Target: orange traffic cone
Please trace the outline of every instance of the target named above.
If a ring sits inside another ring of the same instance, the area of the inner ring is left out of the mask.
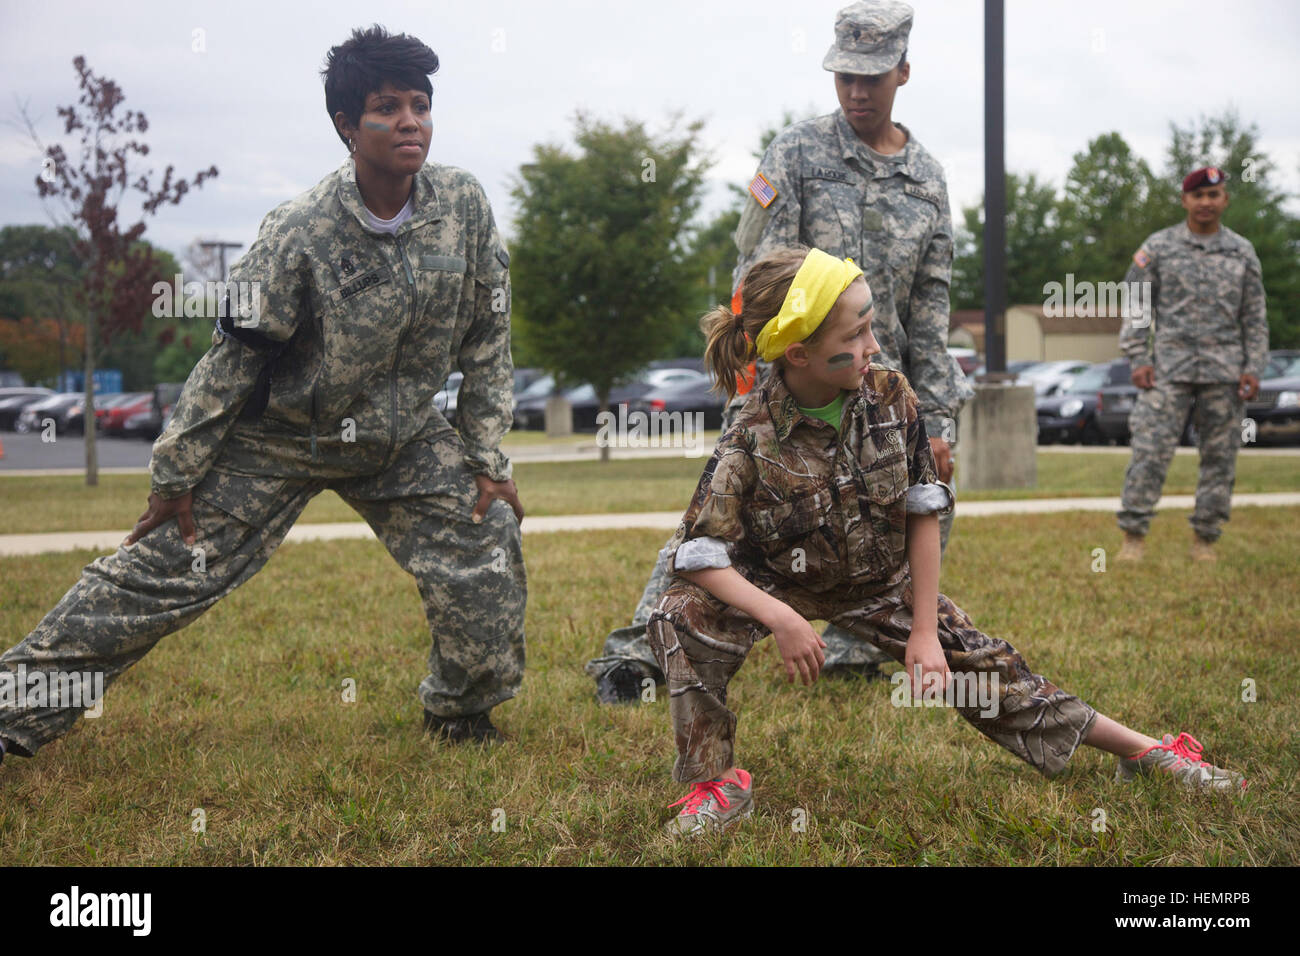
[[[4,452],[3,443],[2,439],[0,439],[0,459],[4,459]]]

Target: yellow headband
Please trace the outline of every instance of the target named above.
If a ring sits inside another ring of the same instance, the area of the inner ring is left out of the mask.
[[[766,323],[756,339],[756,349],[762,359],[769,362],[782,355],[789,344],[805,340],[817,329],[843,292],[863,272],[849,259],[841,260],[818,249],[811,249],[792,282],[778,315]]]

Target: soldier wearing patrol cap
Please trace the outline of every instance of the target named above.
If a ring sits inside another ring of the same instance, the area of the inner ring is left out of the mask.
[[[950,209],[943,170],[906,127],[891,120],[895,92],[911,77],[906,52],[914,12],[905,2],[857,2],[837,12],[833,42],[822,65],[833,74],[840,110],[786,128],[769,146],[749,187],[750,196],[735,235],[740,257],[732,281],[735,289],[753,264],[776,248],[799,245],[816,247],[839,257],[852,257],[864,271],[876,305],[873,331],[882,350],[874,361],[903,372],[915,389],[941,480],[951,483],[958,411],[973,392],[948,350],[950,272],[953,247]],[[598,696],[605,701],[635,701],[643,678],[661,676],[642,630],[667,584],[662,554],[630,626],[607,636],[602,657],[588,663],[586,670],[598,679]],[[832,626],[826,630],[825,672],[878,674],[878,664],[889,659],[868,643]],[[941,539],[945,548],[953,519],[950,511],[941,521]]]
[[[1201,464],[1192,523],[1192,557],[1198,560],[1214,561],[1212,546],[1228,518],[1245,401],[1254,397],[1266,361],[1268,330],[1260,264],[1251,242],[1220,223],[1228,203],[1227,174],[1217,167],[1203,167],[1188,174],[1182,182],[1182,203],[1188,214],[1184,222],[1150,235],[1135,254],[1124,284],[1150,282],[1151,295],[1139,298],[1150,306],[1126,314],[1119,345],[1133,366],[1132,381],[1141,391],[1130,420],[1132,458],[1126,474],[1118,523],[1127,536],[1119,558],[1137,561],[1178,440],[1190,413],[1197,432]]]

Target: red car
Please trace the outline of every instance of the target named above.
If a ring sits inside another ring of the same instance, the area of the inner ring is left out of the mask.
[[[138,393],[106,409],[101,410],[97,409],[97,426],[104,432],[110,435],[120,436],[124,434],[124,428],[126,420],[133,415],[151,409],[153,393]]]

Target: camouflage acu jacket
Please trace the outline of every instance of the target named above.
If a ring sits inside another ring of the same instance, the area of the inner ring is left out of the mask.
[[[955,441],[955,428],[943,419],[954,419],[973,391],[947,349],[950,315],[949,291],[953,245],[950,207],[942,168],[905,128],[909,141],[899,154],[887,156],[872,152],[857,137],[841,110],[790,126],[772,141],[759,165],[755,183],[760,196],[775,193],[763,206],[752,189],[735,235],[740,257],[733,277],[736,285],[754,263],[779,246],[810,245],[841,257],[851,257],[863,270],[877,308],[872,330],[881,347],[879,363],[903,371],[916,390],[929,435]]]
[[[820,594],[846,584],[894,585],[906,575],[906,528],[908,491],[917,485],[939,485],[924,423],[918,413],[917,397],[901,374],[873,364],[857,393],[845,398],[840,431],[799,411],[777,368],[753,392],[731,428],[720,440],[669,548],[668,567],[677,572],[677,552],[685,542],[707,536],[727,543],[730,564],[751,581],[795,585]]]
[[[1262,375],[1267,359],[1268,329],[1260,264],[1251,242],[1224,226],[1209,237],[1192,233],[1185,222],[1154,233],[1141,245],[1125,277],[1125,283],[1151,282],[1150,310],[1134,308],[1124,321],[1120,336],[1120,348],[1134,366],[1155,365],[1157,378],[1170,382],[1209,383],[1236,382],[1243,373]]]
[[[153,447],[152,489],[168,498],[193,488],[220,458],[220,471],[284,477],[347,477],[384,471],[406,442],[453,430],[432,402],[454,365],[465,374],[458,398],[459,429],[470,469],[501,481],[511,470],[498,444],[510,425],[513,372],[510,354],[508,260],[482,187],[468,172],[427,163],[415,177],[412,215],[393,235],[369,231],[351,158],[311,190],[273,210],[263,221],[257,240],[231,270],[230,282],[258,283],[254,315],[219,321],[212,346],[191,372],[170,424]]]

